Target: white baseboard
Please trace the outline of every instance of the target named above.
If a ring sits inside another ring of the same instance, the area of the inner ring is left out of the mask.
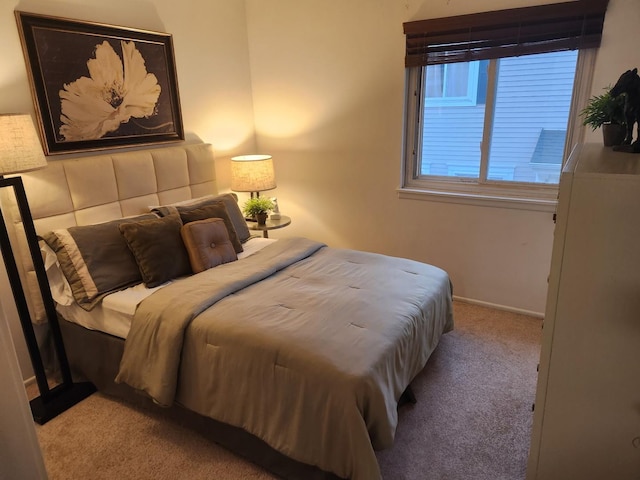
[[[454,300],[471,304],[477,305],[520,314],[531,316],[539,318],[544,318],[544,313],[538,312],[512,307],[492,303],[458,296],[454,295],[453,298]]]
[[[35,383],[36,381],[35,376],[31,376],[33,377],[28,378],[23,381],[25,387],[27,387]]]

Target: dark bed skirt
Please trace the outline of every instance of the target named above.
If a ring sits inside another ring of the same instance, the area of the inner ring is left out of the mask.
[[[123,400],[135,407],[163,417],[193,430],[208,439],[285,479],[298,480],[341,480],[337,476],[314,467],[291,459],[272,448],[263,441],[240,428],[219,422],[191,411],[178,405],[170,408],[159,407],[150,399],[124,384],[116,384],[113,380],[117,374],[125,343],[123,339],[96,331],[88,329],[60,318],[60,325],[68,358],[75,381],[91,381],[100,392]]]

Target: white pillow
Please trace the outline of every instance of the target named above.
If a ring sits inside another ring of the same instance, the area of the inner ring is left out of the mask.
[[[49,283],[52,296],[56,303],[67,306],[73,304],[75,300],[70,286],[60,267],[56,254],[44,241],[40,241],[40,250],[42,255],[47,276]]]

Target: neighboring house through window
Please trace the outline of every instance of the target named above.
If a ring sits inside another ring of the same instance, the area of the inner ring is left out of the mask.
[[[475,106],[478,102],[478,94],[482,104],[486,90],[486,62],[481,66],[479,61],[458,63],[431,65],[426,67],[426,81],[424,86],[425,98],[425,106],[429,107],[446,106]],[[480,82],[480,74],[484,77],[485,82]]]
[[[404,174],[401,196],[427,192],[440,195],[504,199],[524,205],[551,206],[555,201],[562,164],[575,140],[578,106],[586,101],[592,72],[590,56],[599,44],[605,12],[608,0],[578,0],[569,5],[564,3],[405,23],[407,38],[407,77],[404,161]]]

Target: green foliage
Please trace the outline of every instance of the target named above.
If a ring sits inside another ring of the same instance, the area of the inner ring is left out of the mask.
[[[275,205],[271,199],[267,197],[256,197],[248,200],[244,203],[243,208],[243,213],[248,217],[254,217],[261,213],[267,213],[274,209]]]
[[[611,123],[624,125],[626,123],[624,115],[624,94],[614,98],[610,94],[611,86],[605,88],[605,93],[600,95],[591,97],[588,104],[580,113],[583,118],[583,125],[589,125],[594,130],[600,127],[605,123]]]

